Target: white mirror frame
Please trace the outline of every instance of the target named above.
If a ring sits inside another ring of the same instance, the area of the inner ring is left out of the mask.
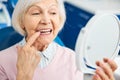
[[[97,60],[101,60],[104,58],[102,57],[107,57],[113,59],[118,55],[119,51],[120,47],[119,49],[120,37],[120,25],[119,20],[116,15],[105,13],[107,14],[98,14],[92,17],[85,27],[81,29],[81,30],[78,36],[76,43],[75,52],[76,50],[77,65],[80,70],[82,70],[82,72],[87,73],[91,73],[93,74],[94,72],[95,67],[96,69],[95,63]],[[93,65],[92,66],[93,69],[89,69],[88,66],[87,68],[85,62],[86,60],[84,60],[84,57],[86,57],[85,59],[89,59],[87,61],[87,64]],[[105,45],[102,44],[104,44],[104,40],[106,40]],[[93,38],[96,41],[92,42]],[[101,40],[101,44],[99,43],[97,43],[97,41],[100,42]],[[107,36],[109,37],[104,37],[102,36]],[[104,47],[105,49],[106,51],[103,50]],[[104,55],[105,54],[108,53],[110,54]],[[113,34],[110,33],[113,32]],[[107,48],[110,47],[110,49]],[[103,39],[100,38],[105,38]],[[115,30],[115,34],[114,32]],[[98,38],[97,36],[98,34]],[[113,41],[112,39],[113,37]],[[112,48],[111,46],[112,44]],[[101,47],[102,45],[103,47]],[[91,52],[90,50],[91,48]],[[99,53],[100,51],[101,53]],[[92,53],[92,57],[91,55]],[[102,55],[100,54],[104,54]],[[109,27],[110,26],[112,27]],[[109,43],[106,43],[107,42]],[[98,48],[99,47],[101,48]],[[115,50],[112,50],[113,49]],[[98,55],[95,55],[96,54]]]

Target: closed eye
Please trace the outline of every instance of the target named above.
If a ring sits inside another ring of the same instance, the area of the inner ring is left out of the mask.
[[[54,12],[49,13],[52,15],[56,15],[58,13]]]
[[[40,13],[32,13],[32,15],[40,15]]]

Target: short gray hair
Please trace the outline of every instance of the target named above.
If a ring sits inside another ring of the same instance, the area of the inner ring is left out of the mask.
[[[24,31],[21,26],[22,26],[22,21],[25,13],[31,5],[32,5],[40,1],[41,0],[18,0],[18,1],[13,12],[12,19],[12,24],[14,29],[19,33],[24,36],[26,35],[25,29]],[[65,11],[64,4],[63,0],[55,0],[59,3],[58,4],[60,11],[60,17],[61,23],[60,28],[61,26],[60,31],[64,25],[66,19],[66,15]]]

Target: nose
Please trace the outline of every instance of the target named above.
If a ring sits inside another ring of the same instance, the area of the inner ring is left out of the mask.
[[[50,18],[48,14],[46,13],[42,15],[41,18],[40,23],[45,25],[50,24]]]

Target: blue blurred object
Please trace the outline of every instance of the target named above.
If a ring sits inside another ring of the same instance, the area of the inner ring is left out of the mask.
[[[0,29],[6,27],[8,25],[5,23],[0,23]]]
[[[61,39],[57,36],[54,40],[55,42],[62,46],[65,46]]]
[[[0,29],[0,51],[9,47],[13,45],[22,40],[23,36],[22,36],[13,29],[13,27],[7,27]],[[62,46],[64,46],[63,42],[62,42],[58,36],[55,38],[55,42],[56,42]]]
[[[66,46],[74,50],[75,48],[76,41],[79,33],[82,27],[84,27],[88,21],[88,20],[94,15],[90,13],[85,11],[86,10],[83,10],[79,8],[74,5],[71,4],[67,2],[65,2],[64,5],[65,5],[66,13],[66,18],[67,18],[64,26],[62,30],[59,34],[59,36],[63,42],[65,46]]]
[[[5,4],[2,2],[0,2],[0,29],[6,27],[7,26],[11,26],[11,19],[8,11]]]
[[[8,0],[8,1],[11,5],[13,8],[14,8],[18,0]]]
[[[11,46],[20,41],[23,37],[19,34],[11,27],[7,27],[0,29],[0,45],[1,43],[0,50],[1,50],[5,49]]]
[[[18,0],[9,0],[5,3],[9,13],[12,18],[12,14],[15,6]]]
[[[19,34],[11,27],[7,27],[0,29],[0,50],[6,49],[7,48],[11,46],[20,41],[23,37]]]
[[[117,16],[120,20],[120,15],[118,15]]]

